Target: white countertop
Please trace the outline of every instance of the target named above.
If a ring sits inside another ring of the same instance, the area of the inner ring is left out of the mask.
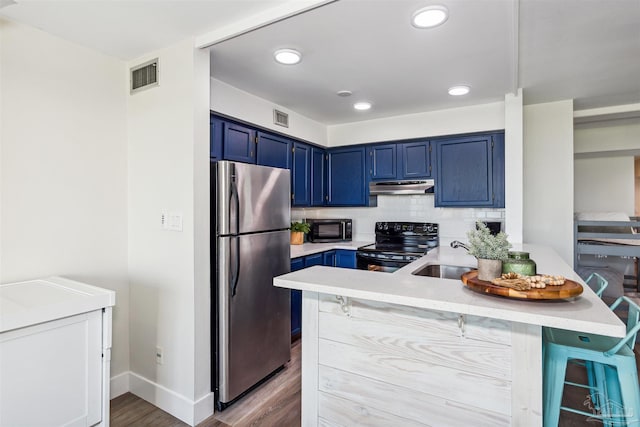
[[[115,293],[116,292],[60,277],[51,277],[35,280],[4,284],[0,284],[0,333],[15,329],[95,310],[115,305]]]
[[[305,243],[301,245],[291,245],[290,257],[291,259],[337,249],[356,250],[360,247],[372,244],[374,243],[370,241],[347,241],[343,242],[321,243]]]
[[[466,288],[461,281],[412,275],[411,273],[429,264],[443,264],[475,267],[477,263],[475,258],[469,255],[462,249],[453,249],[448,246],[441,246],[419,259],[393,273],[388,273],[320,266],[311,267],[274,278],[275,286],[403,305],[486,317],[537,325],[619,337],[625,336],[625,326],[621,321],[561,258],[550,248],[542,245],[514,245],[513,250],[522,250],[530,252],[531,258],[536,261],[538,273],[560,275],[583,284],[583,293],[578,297],[568,300],[541,301],[512,299],[482,294]]]

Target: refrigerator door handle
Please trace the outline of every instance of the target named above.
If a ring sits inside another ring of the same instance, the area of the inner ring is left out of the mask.
[[[231,239],[234,243],[235,247],[235,255],[231,251],[231,261],[232,267],[230,284],[231,290],[231,297],[235,297],[237,288],[239,282],[240,262],[240,240],[239,236],[232,236]]]
[[[231,166],[230,181],[230,197],[235,206],[235,219],[234,217],[235,225],[235,232],[230,233],[237,235],[240,231],[240,202],[237,185],[237,176],[235,166],[232,162]],[[231,206],[231,200],[230,203]]]

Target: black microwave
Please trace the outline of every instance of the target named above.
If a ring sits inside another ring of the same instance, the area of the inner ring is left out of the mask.
[[[309,242],[318,243],[333,242],[348,241],[352,240],[352,219],[306,219],[306,222],[310,224],[310,230],[307,236]]]

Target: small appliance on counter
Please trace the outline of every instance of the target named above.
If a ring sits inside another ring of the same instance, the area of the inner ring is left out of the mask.
[[[347,241],[352,241],[352,219],[306,219],[306,221],[310,226],[310,230],[307,236],[309,242],[316,243],[323,243]]]
[[[438,223],[390,222],[376,222],[375,231],[375,244],[362,247],[356,252],[357,264],[358,269],[386,272],[392,272],[412,262],[426,254],[430,250],[439,246]]]

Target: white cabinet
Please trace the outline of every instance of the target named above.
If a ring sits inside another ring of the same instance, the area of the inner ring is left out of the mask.
[[[114,301],[113,292],[58,278],[18,283],[0,286],[0,383],[0,427],[33,426],[109,426],[109,402],[108,398],[111,337],[111,307]]]

